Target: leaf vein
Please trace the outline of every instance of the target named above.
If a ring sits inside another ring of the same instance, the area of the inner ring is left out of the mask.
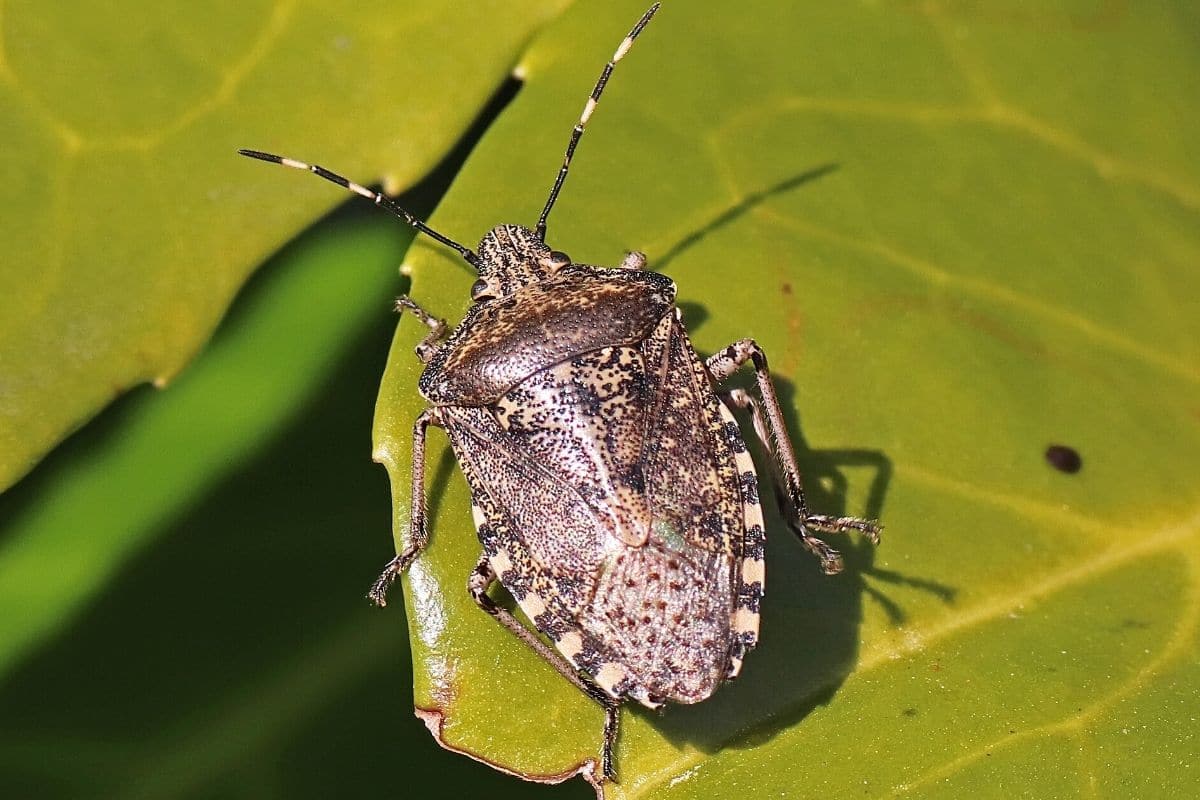
[[[1143,688],[1149,679],[1182,656],[1192,642],[1200,619],[1200,584],[1193,580],[1184,605],[1184,611],[1170,639],[1157,656],[1144,665],[1134,676],[1111,692],[1097,699],[1079,711],[1065,718],[992,740],[975,749],[929,771],[916,779],[894,788],[889,797],[896,797],[910,793],[915,789],[946,779],[988,755],[1029,740],[1057,736],[1077,736],[1087,731],[1086,726],[1105,711]],[[1188,560],[1194,574],[1200,570],[1200,560],[1193,553]]]
[[[921,7],[921,11],[934,31],[950,61],[958,68],[984,106],[994,106],[1000,102],[999,97],[992,84],[979,64],[968,56],[957,40],[956,32],[949,30],[951,21],[940,13],[940,9],[936,2],[926,2]]]
[[[1015,512],[1023,517],[1045,521],[1052,526],[1070,528],[1093,534],[1103,534],[1111,532],[1114,527],[1123,527],[1117,522],[1099,520],[1071,510],[1061,503],[1047,503],[1029,499],[1027,495],[1016,492],[1009,492],[978,486],[911,464],[895,466],[897,475],[966,500],[982,503]]]
[[[952,286],[969,294],[1032,313],[1049,322],[1073,329],[1095,343],[1120,352],[1193,383],[1200,383],[1200,373],[1192,365],[1105,327],[1085,316],[1054,303],[1049,303],[987,280],[960,275],[883,242],[861,240],[809,222],[799,220],[770,208],[758,207],[755,212],[799,233],[866,254],[878,256],[933,284]]]
[[[1160,171],[1127,160],[1107,152],[1070,133],[1000,101],[986,107],[950,106],[854,99],[788,96],[770,99],[766,104],[748,106],[738,113],[732,115],[713,134],[723,139],[735,128],[750,121],[760,122],[763,118],[785,111],[805,112],[848,117],[871,117],[924,125],[943,124],[981,124],[1036,140],[1075,160],[1086,163],[1101,177],[1109,181],[1121,178],[1163,193],[1190,211],[1200,212],[1200,189]]]

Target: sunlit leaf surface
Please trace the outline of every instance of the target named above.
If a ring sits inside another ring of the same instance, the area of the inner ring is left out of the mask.
[[[1200,606],[1200,357],[1200,166],[1194,150],[1200,65],[1193,38],[1200,20],[1189,4],[991,6],[961,3],[777,4],[744,9],[723,3],[669,3],[618,69],[580,147],[571,177],[550,223],[549,241],[581,262],[613,264],[633,248],[675,279],[696,346],[705,353],[752,335],[772,357],[816,510],[881,516],[888,530],[877,553],[850,544],[847,573],[828,579],[772,519],[762,643],[737,682],[697,707],[625,712],[614,797],[1193,796],[1200,792],[1195,713],[1200,687],[1196,635]],[[406,581],[418,706],[440,722],[444,743],[528,776],[568,776],[597,754],[602,713],[470,603],[464,581],[478,554],[465,486],[435,430],[429,459],[433,541]],[[542,33],[521,63],[528,83],[475,152],[432,221],[439,230],[472,243],[496,222],[533,224],[594,74],[643,8],[627,2],[578,6]],[[412,346],[425,331],[409,317],[398,332],[376,412],[376,451],[392,473],[398,538],[407,533],[410,426],[420,408]],[[453,321],[465,311],[472,274],[448,252],[428,243],[409,252],[414,297]],[[1074,447],[1084,464],[1076,475],[1057,471],[1043,457],[1051,443]]]

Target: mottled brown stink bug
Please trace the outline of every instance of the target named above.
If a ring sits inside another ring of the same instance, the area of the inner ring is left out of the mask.
[[[615,269],[579,264],[545,244],[547,219],[567,175],[572,156],[612,71],[660,6],[656,4],[643,15],[604,68],[572,133],[561,167],[536,226],[501,225],[485,234],[476,253],[434,231],[383,196],[315,165],[256,151],[241,150],[243,155],[310,171],[364,196],[461,254],[478,273],[467,317],[452,331],[406,296],[396,302],[431,329],[415,350],[424,365],[418,388],[431,405],[416,420],[413,431],[412,520],[408,543],[375,583],[368,596],[382,607],[389,586],[427,546],[424,450],[428,426],[443,427],[470,486],[475,524],[484,551],[467,584],[475,602],[607,710],[601,758],[603,774],[611,780],[620,703],[629,697],[652,709],[667,702],[696,703],[738,674],[745,656],[756,644],[764,582],[764,531],[755,466],[729,407],[749,410],[756,435],[773,457],[779,499],[789,526],[830,575],[843,567],[838,552],[809,532],[860,532],[876,542],[879,527],[871,521],[810,513],[764,352],[747,338],[702,361],[691,346],[675,304],[675,285],[666,276],[646,270],[646,256],[633,251]],[[749,360],[753,363],[760,397],[719,386]],[[488,594],[498,579],[551,647]]]

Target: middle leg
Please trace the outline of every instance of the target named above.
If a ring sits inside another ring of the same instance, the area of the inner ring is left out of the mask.
[[[809,533],[809,529],[837,533],[858,531],[877,543],[880,527],[876,522],[852,517],[835,517],[812,513],[807,507],[799,471],[764,353],[753,339],[743,339],[730,345],[707,360],[706,365],[715,382],[722,382],[731,376],[747,361],[752,361],[761,401],[739,388],[722,393],[733,405],[750,411],[755,432],[772,457],[779,497],[788,524],[806,547],[820,560],[823,571],[830,575],[840,572],[843,566],[841,555],[832,547]]]
[[[426,408],[414,422],[412,438],[413,448],[411,494],[411,519],[407,546],[387,564],[366,595],[376,605],[383,608],[386,604],[386,596],[391,586],[412,563],[428,543],[428,532],[426,523],[425,464],[426,434],[429,425],[442,425],[441,420],[435,408]]]
[[[422,363],[428,363],[446,335],[448,328],[445,321],[434,316],[425,310],[408,296],[404,295],[397,298],[395,302],[395,310],[400,313],[407,309],[423,324],[429,329],[429,333],[416,345],[415,352]]]

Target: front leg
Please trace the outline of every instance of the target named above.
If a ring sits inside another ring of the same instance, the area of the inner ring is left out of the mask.
[[[425,463],[426,431],[430,424],[441,426],[441,419],[435,407],[422,412],[414,423],[413,432],[413,453],[411,495],[411,520],[407,546],[388,564],[369,590],[367,597],[379,607],[385,606],[387,593],[393,583],[411,564],[424,548],[428,541],[426,518]]]
[[[761,402],[744,390],[736,389],[722,394],[734,405],[750,411],[756,435],[772,457],[782,510],[789,526],[805,546],[820,560],[823,572],[836,575],[843,567],[842,558],[836,550],[810,534],[809,529],[838,533],[854,530],[864,534],[872,543],[877,543],[880,527],[876,522],[850,517],[833,517],[812,513],[807,507],[799,472],[775,389],[769,373],[765,354],[753,339],[742,339],[709,358],[706,365],[715,382],[719,383],[729,378],[747,361],[753,361]]]
[[[428,363],[433,354],[440,345],[448,329],[446,322],[428,313],[409,297],[406,295],[396,298],[395,309],[399,314],[408,309],[416,318],[430,329],[430,333],[416,345],[415,352],[422,363]]]

